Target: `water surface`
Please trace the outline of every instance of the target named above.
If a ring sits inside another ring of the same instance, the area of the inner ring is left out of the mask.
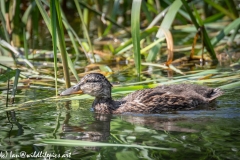
[[[14,153],[17,155],[24,151],[29,154],[34,153],[53,153],[62,155],[70,153],[71,159],[148,159],[240,159],[240,155],[239,151],[240,147],[240,89],[226,90],[223,96],[217,99],[216,103],[210,108],[205,108],[200,110],[186,111],[179,111],[170,113],[156,114],[134,114],[128,113],[120,115],[107,115],[97,114],[91,111],[91,107],[92,99],[86,100],[76,100],[65,102],[46,102],[34,104],[28,107],[9,112],[0,114],[0,135],[1,139],[0,146],[0,150],[4,159],[3,153]],[[164,150],[130,147],[75,147],[52,145],[48,145],[41,142],[42,139],[65,139],[91,141],[118,144],[136,144],[144,146],[150,146],[168,149]],[[48,96],[50,91],[53,96],[54,91],[34,89],[22,90],[20,94],[25,95],[28,93],[26,97],[17,99],[17,103],[34,99],[34,95],[43,98]]]

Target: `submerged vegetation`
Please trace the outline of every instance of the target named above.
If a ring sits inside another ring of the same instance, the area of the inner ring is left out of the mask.
[[[0,90],[1,94],[0,103],[10,107],[1,109],[0,113],[31,107],[42,102],[56,102],[60,100],[82,100],[92,98],[86,95],[74,97],[57,97],[59,91],[69,87],[79,81],[86,73],[99,72],[105,75],[114,85],[113,96],[120,96],[139,89],[154,87],[158,85],[185,82],[203,84],[211,86],[217,86],[223,89],[239,88],[240,69],[240,35],[239,31],[240,25],[240,5],[238,0],[206,0],[202,1],[194,0],[109,0],[74,0],[70,1],[64,0],[33,0],[29,1],[13,0],[0,0]],[[56,137],[51,137],[42,141],[47,144],[70,146],[87,146],[120,146],[116,142],[120,139],[115,139],[114,144],[94,143],[79,143],[75,141],[51,140]],[[21,99],[21,95],[16,94],[27,88],[34,88],[52,91],[42,97]],[[174,149],[161,147],[134,145],[128,145],[121,141],[121,146],[141,148],[143,150],[149,148],[174,151]],[[59,126],[55,127],[54,135]],[[12,88],[11,93],[8,88]]]

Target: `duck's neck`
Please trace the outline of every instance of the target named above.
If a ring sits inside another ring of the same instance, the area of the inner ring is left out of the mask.
[[[93,103],[92,107],[93,107],[95,112],[102,113],[111,113],[118,108],[120,104],[116,101],[113,100],[112,97],[96,97]]]

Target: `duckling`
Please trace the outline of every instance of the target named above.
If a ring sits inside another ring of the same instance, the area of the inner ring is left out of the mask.
[[[113,100],[111,96],[111,92],[112,86],[105,76],[99,73],[91,73],[86,75],[81,79],[79,83],[72,87],[67,89],[60,94],[61,96],[80,93],[88,94],[95,97],[95,99],[92,105],[94,111],[98,113],[109,114],[119,114],[127,112],[142,113],[160,113],[169,111],[184,110],[188,110],[193,109],[200,105],[207,104],[211,102],[224,93],[218,88],[211,88],[198,85],[190,84],[176,84],[159,86],[155,88],[139,90],[134,92],[119,100]]]

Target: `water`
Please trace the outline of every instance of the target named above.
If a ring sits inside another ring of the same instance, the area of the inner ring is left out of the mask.
[[[240,159],[240,101],[238,97],[240,96],[240,89],[225,91],[225,94],[216,101],[215,108],[190,111],[180,111],[172,113],[158,114],[132,114],[128,113],[120,115],[103,115],[94,113],[90,110],[92,99],[86,100],[75,100],[66,105],[67,102],[55,102],[49,101],[42,103],[34,103],[30,106],[15,110],[6,114],[6,112],[0,114],[0,156],[5,159],[17,157],[24,151],[29,155],[35,156],[41,159],[48,154],[52,156],[63,156],[71,158],[62,158],[66,159],[107,159],[111,160],[116,159],[204,159]],[[117,144],[117,146],[109,147],[108,146],[100,147],[93,146],[89,147],[66,146],[65,144],[57,145],[49,145],[41,142],[44,139],[58,139],[79,140]],[[42,98],[48,96],[49,91],[33,89],[22,91],[22,94],[33,95],[17,99],[18,103],[24,101],[34,99],[34,94]],[[165,149],[155,149],[131,147],[121,147],[120,144],[135,144],[143,146],[151,146]],[[68,110],[65,106],[68,105]]]

